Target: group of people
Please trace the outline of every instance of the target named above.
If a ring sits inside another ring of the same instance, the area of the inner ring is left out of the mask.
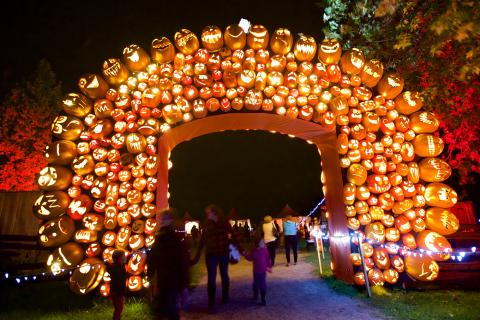
[[[152,312],[157,319],[180,319],[180,302],[185,299],[189,283],[189,268],[199,261],[202,252],[204,249],[208,281],[207,282],[208,308],[209,313],[215,313],[217,269],[221,279],[221,303],[226,305],[230,301],[229,293],[230,281],[228,271],[230,259],[230,248],[233,244],[247,260],[253,262],[253,298],[256,302],[260,296],[260,305],[266,305],[266,276],[275,264],[276,249],[279,241],[279,227],[269,215],[265,217],[263,223],[253,234],[253,249],[247,250],[239,239],[238,235],[225,217],[221,208],[216,205],[210,205],[205,209],[206,221],[202,229],[197,252],[192,257],[182,233],[176,232],[175,223],[176,214],[174,209],[167,209],[160,213],[158,223],[158,232],[155,238],[155,242],[148,254],[147,261],[147,272],[151,285],[151,300]],[[113,262],[108,268],[111,278],[110,295],[114,308],[113,320],[120,319],[124,304],[126,272],[124,267],[126,255],[121,251],[115,251],[112,257]],[[297,264],[297,227],[292,218],[288,217],[283,223],[282,227],[285,238],[285,247],[287,267],[290,263],[290,251],[293,251],[294,264]]]

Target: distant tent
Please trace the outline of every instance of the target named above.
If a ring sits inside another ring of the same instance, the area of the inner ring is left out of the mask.
[[[276,218],[284,218],[290,215],[293,216],[299,216],[299,213],[292,209],[287,203],[283,208],[276,216]]]

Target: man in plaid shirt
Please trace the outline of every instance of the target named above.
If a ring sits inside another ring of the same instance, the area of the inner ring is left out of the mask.
[[[228,274],[229,254],[229,244],[233,243],[240,249],[238,242],[232,228],[227,219],[224,219],[222,209],[216,205],[209,205],[205,210],[207,220],[203,230],[199,248],[196,257],[198,258],[203,247],[205,247],[205,255],[208,278],[208,284],[207,288],[208,294],[209,312],[214,314],[214,310],[216,291],[216,282],[217,266],[219,267],[222,285],[222,303],[229,303],[229,285],[230,283]]]

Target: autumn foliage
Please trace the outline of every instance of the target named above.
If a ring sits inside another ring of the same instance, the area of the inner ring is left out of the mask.
[[[0,107],[0,191],[29,191],[38,189],[35,183],[35,176],[46,163],[43,154],[45,146],[51,141],[50,125],[56,113],[58,113],[57,102],[60,96],[60,88],[49,65],[46,61],[42,61],[39,65],[36,73],[33,78],[14,89]]]

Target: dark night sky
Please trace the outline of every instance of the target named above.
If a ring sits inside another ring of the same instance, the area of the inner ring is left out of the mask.
[[[287,27],[294,33],[306,33],[322,40],[322,11],[313,0],[281,1],[250,1],[228,0],[215,2],[211,1],[56,1],[20,1],[4,3],[0,12],[2,48],[0,52],[0,95],[4,96],[19,80],[29,75],[42,58],[48,59],[65,92],[78,91],[76,84],[82,74],[90,72],[100,72],[100,67],[105,58],[120,57],[124,46],[134,43],[149,51],[151,40],[165,35],[172,39],[175,32],[182,28],[187,28],[199,35],[205,25],[217,25],[223,29],[245,17],[253,23],[263,24],[271,31],[278,27]],[[213,201],[224,205],[226,210],[236,207],[241,215],[260,215],[277,212],[286,202],[300,212],[309,211],[321,198],[319,158],[316,148],[302,141],[268,133],[249,131],[208,135],[180,145],[171,153],[174,166],[170,173],[171,204],[194,215],[201,214],[201,208],[209,202]]]

